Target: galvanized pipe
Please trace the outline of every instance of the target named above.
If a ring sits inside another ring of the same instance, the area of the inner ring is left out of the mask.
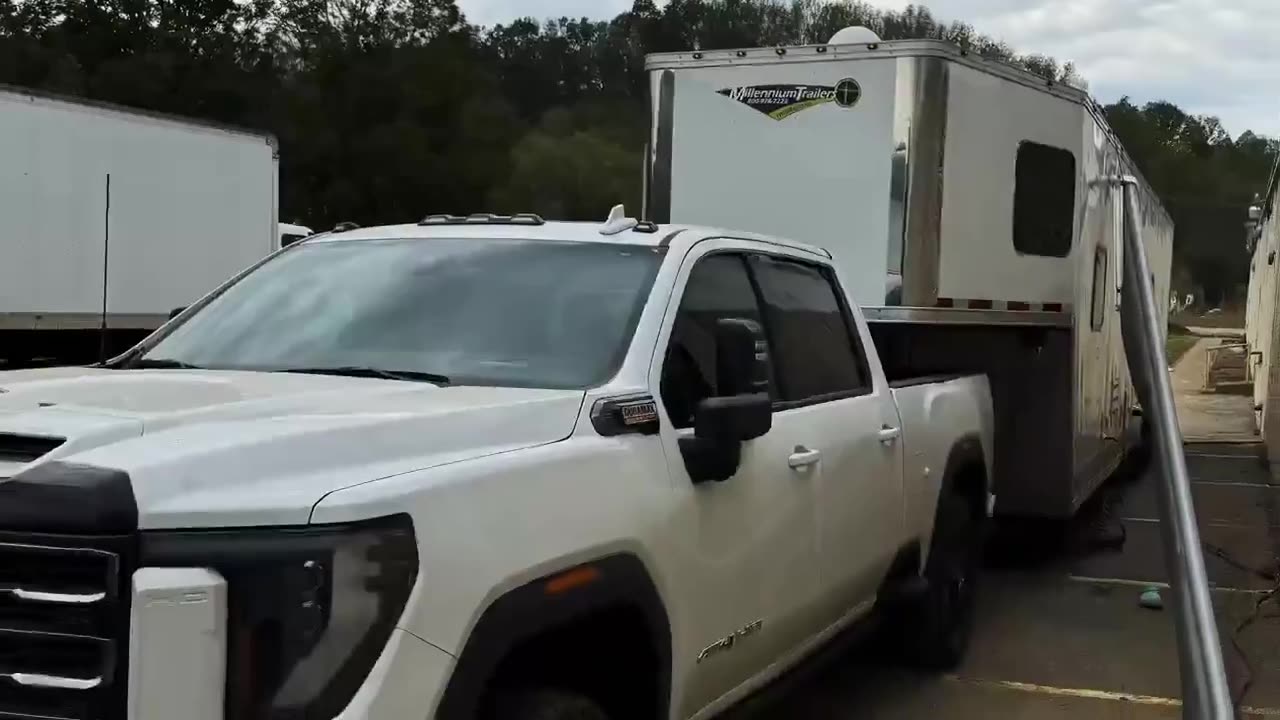
[[[1158,483],[1166,566],[1170,576],[1183,698],[1182,717],[1197,720],[1231,720],[1234,716],[1210,594],[1173,395],[1164,348],[1164,334],[1155,303],[1148,260],[1142,244],[1136,178],[1122,177],[1125,221],[1121,312],[1122,332],[1128,365],[1144,410],[1144,422],[1150,423],[1156,469],[1162,482]]]

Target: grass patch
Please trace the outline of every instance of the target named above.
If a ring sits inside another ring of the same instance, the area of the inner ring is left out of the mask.
[[[1197,336],[1186,334],[1176,334],[1170,332],[1166,345],[1166,352],[1169,366],[1173,366],[1182,356],[1194,346],[1199,339]]]
[[[1203,314],[1196,312],[1182,312],[1171,317],[1171,321],[1176,324],[1185,326],[1215,328],[1244,328],[1244,308],[1228,308],[1220,312],[1211,314]]]

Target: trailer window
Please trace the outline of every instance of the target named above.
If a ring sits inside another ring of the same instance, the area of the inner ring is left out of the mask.
[[[692,270],[681,300],[668,346],[660,382],[660,394],[672,425],[677,428],[692,428],[696,409],[701,400],[712,396],[717,385],[716,366],[715,329],[717,321],[723,318],[743,318],[762,322],[761,313],[743,256],[734,254],[715,254],[699,260]]]
[[[1075,158],[1071,151],[1027,141],[1019,145],[1016,162],[1013,240],[1015,248],[1019,254],[1055,257],[1068,257],[1072,242],[1076,183]]]
[[[1101,330],[1104,323],[1107,282],[1107,253],[1104,247],[1096,247],[1094,265],[1091,310],[1091,328],[1095,331]]]
[[[773,356],[777,366],[780,399],[786,403],[805,403],[833,396],[845,396],[871,390],[865,358],[840,300],[841,295],[828,273],[813,265],[766,256],[754,256],[752,265],[764,305],[766,325],[774,346]]]

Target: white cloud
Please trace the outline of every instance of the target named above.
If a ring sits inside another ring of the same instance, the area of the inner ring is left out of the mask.
[[[1047,54],[1061,61],[1074,61],[1095,95],[1106,103],[1128,94],[1136,103],[1166,99],[1193,113],[1219,116],[1227,130],[1235,136],[1247,129],[1280,137],[1280,10],[1275,0],[931,0],[880,0],[878,6],[899,9],[913,3],[926,5],[942,20],[965,20],[981,32],[1004,40],[1019,51]],[[629,8],[632,0],[457,0],[473,23],[492,24],[527,15],[543,18],[557,16],[608,18]]]
[[[1020,51],[1048,54],[1062,61],[1073,60],[1097,97],[1107,103],[1128,94],[1136,103],[1167,99],[1191,113],[1219,116],[1227,130],[1235,136],[1248,129],[1280,137],[1280,29],[1280,18],[1273,0],[1232,0],[1229,8],[1216,0],[991,0],[937,0],[931,4],[938,17],[964,19],[980,31],[1003,39]]]

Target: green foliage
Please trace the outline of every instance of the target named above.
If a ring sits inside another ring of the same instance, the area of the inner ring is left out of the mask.
[[[1215,117],[1189,115],[1169,102],[1152,102],[1139,109],[1127,97],[1105,108],[1108,119],[1133,159],[1164,202],[1175,222],[1174,266],[1175,289],[1181,293],[1196,292],[1210,307],[1239,300],[1240,286],[1247,282],[1249,259],[1244,226],[1248,206],[1265,187],[1280,144],[1247,131],[1233,140]]]
[[[1076,81],[1074,67],[1040,55],[1023,55],[963,22],[941,23],[923,5],[885,11],[860,0],[669,0],[660,9],[653,0],[636,0],[631,10],[611,19],[523,19],[485,29],[469,24],[452,0],[0,0],[0,83],[32,87],[274,131],[282,142],[281,217],[322,227],[343,219],[368,223],[408,221],[432,212],[529,211],[572,219],[600,218],[617,202],[639,205],[640,155],[647,129],[647,83],[643,58],[650,52],[817,43],[849,25],[867,25],[885,39],[943,39],[1057,81]],[[1242,233],[1244,208],[1265,183],[1278,144],[1247,132],[1232,140],[1216,119],[1191,116],[1167,102],[1136,106],[1126,98],[1106,109],[1113,125],[1179,222],[1176,256],[1179,289],[1225,298],[1247,273]]]
[[[561,126],[561,122],[549,119],[544,126],[525,135],[513,149],[509,177],[492,191],[491,206],[538,213],[553,217],[568,217],[602,219],[613,205],[623,201],[631,208],[639,208],[641,153],[637,150],[628,150],[598,131]]]

